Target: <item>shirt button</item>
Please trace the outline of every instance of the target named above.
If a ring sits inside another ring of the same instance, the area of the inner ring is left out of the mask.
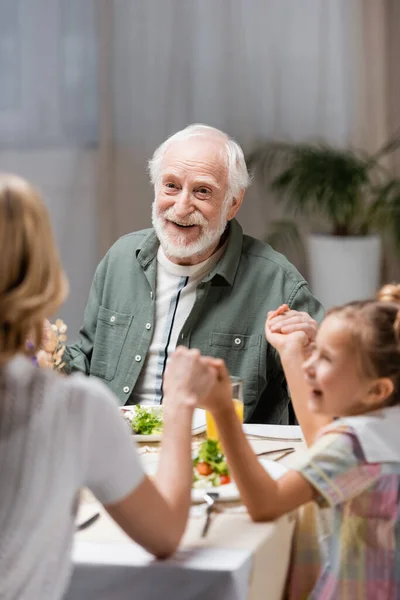
[[[141,360],[141,355],[136,355],[135,357],[135,361],[138,362],[142,361]]]
[[[110,321],[111,323],[115,322],[116,317],[113,315],[112,317],[111,315]]]
[[[235,338],[234,342],[236,345],[240,345],[242,341],[238,336],[237,338]]]
[[[123,389],[124,394],[125,393],[128,393],[130,390],[131,389],[127,386],[126,385]]]
[[[146,327],[147,330],[151,329],[151,323],[146,323],[145,327]]]

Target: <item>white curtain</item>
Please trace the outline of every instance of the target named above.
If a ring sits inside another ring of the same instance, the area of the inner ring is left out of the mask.
[[[317,138],[344,145],[352,140],[358,109],[354,93],[354,7],[360,0],[165,0],[0,0],[0,170],[13,170],[31,178],[43,190],[52,215],[61,252],[71,284],[71,295],[63,313],[73,335],[80,323],[89,286],[98,258],[120,234],[150,225],[152,193],[146,170],[147,159],[166,137],[191,122],[205,122],[227,131],[249,151],[266,137],[301,139]],[[263,237],[269,221],[281,212],[272,199],[256,193],[255,185],[247,196],[238,216],[247,233]]]
[[[94,0],[0,0],[0,147],[15,147],[19,148],[64,145],[68,143],[83,145],[97,143],[98,133],[97,87],[97,48]]]
[[[70,281],[71,294],[60,314],[69,325],[69,334],[74,337],[81,322],[89,287],[99,255],[98,251],[96,190],[97,186],[98,97],[97,82],[97,30],[94,0],[0,0],[0,171],[14,172],[28,178],[41,189],[50,212],[64,265]]]
[[[152,198],[146,171],[146,162],[156,147],[168,136],[191,122],[202,122],[219,127],[237,139],[248,152],[259,140],[269,137],[299,139],[320,138],[342,145],[349,142],[352,114],[349,54],[349,0],[207,0],[114,0],[111,23],[113,44],[112,75],[112,108],[109,117],[113,132],[113,152],[112,187],[113,217],[109,220],[109,238],[150,224],[150,205]],[[271,199],[268,204],[252,191],[244,203],[238,217],[248,232],[258,236],[264,235],[268,221],[276,210]]]

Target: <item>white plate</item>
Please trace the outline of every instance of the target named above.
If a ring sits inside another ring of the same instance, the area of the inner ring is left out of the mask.
[[[195,409],[193,417],[192,428],[192,434],[197,435],[204,432],[206,429],[206,419],[205,410],[199,409]],[[157,434],[141,435],[136,434],[132,436],[136,441],[141,443],[148,442],[160,442],[162,439],[162,433]],[[162,413],[163,408],[162,405],[145,405],[145,407]],[[135,412],[135,406],[125,406],[121,408],[121,412]]]
[[[303,438],[300,426],[281,425],[261,424],[246,424],[242,426],[245,433],[250,436],[252,435],[261,437],[288,440],[302,440]]]
[[[206,492],[215,492],[219,493],[218,501],[235,501],[240,499],[240,493],[235,483],[231,481],[231,483],[216,487],[210,485],[208,488],[192,488],[192,502],[202,502]],[[259,461],[267,472],[270,474],[273,479],[278,479],[288,471],[288,468],[281,464],[267,459],[259,459]]]

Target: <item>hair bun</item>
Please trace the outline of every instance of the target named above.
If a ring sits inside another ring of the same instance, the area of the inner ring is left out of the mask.
[[[400,284],[387,284],[381,288],[377,295],[378,301],[391,302],[400,304]]]

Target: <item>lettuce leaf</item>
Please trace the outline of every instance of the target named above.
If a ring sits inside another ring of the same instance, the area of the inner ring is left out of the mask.
[[[157,414],[151,409],[147,408],[144,406],[137,406],[135,410],[135,415],[132,420],[131,424],[133,433],[140,435],[146,435],[157,434],[162,432],[163,424],[162,416]]]

